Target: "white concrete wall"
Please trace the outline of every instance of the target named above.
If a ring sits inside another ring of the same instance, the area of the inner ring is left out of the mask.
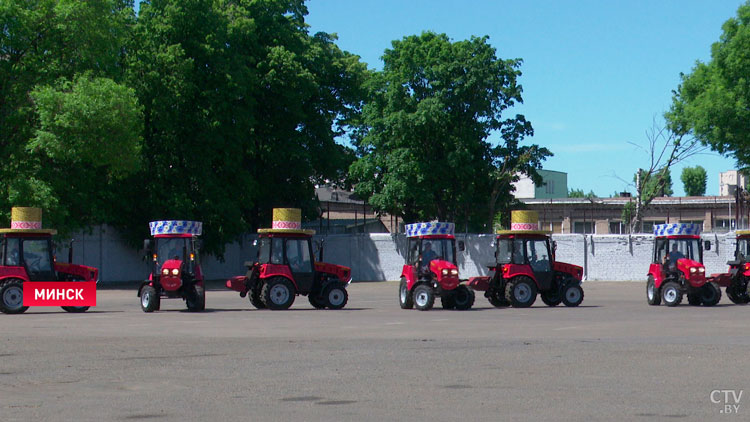
[[[652,254],[653,235],[599,235],[559,234],[552,237],[557,243],[557,260],[583,266],[586,280],[612,280],[641,281],[645,280]],[[316,236],[315,240],[324,239],[324,261],[351,267],[353,279],[359,281],[398,280],[403,265],[406,242],[404,235],[381,234],[348,234],[344,235]],[[126,246],[115,230],[107,227],[96,227],[91,233],[75,235],[74,252],[74,262],[93,266],[100,269],[100,278],[103,283],[142,280],[148,276],[148,268],[142,252]],[[244,262],[255,259],[257,249],[252,245],[255,235],[247,235],[226,247],[223,262],[213,257],[202,257],[203,270],[208,279],[223,279],[246,273]],[[466,250],[457,255],[462,278],[487,274],[487,265],[494,260],[493,235],[485,234],[458,234],[456,239],[465,241]],[[701,239],[711,241],[711,249],[703,253],[707,273],[726,272],[726,263],[733,255],[735,245],[734,233],[722,234],[705,233]],[[60,247],[56,253],[60,261],[67,261],[67,247]]]

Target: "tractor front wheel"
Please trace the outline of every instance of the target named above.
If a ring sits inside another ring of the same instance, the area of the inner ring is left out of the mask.
[[[569,285],[564,288],[562,297],[562,301],[564,305],[570,307],[574,307],[579,306],[582,302],[584,298],[584,291],[580,285],[575,284],[573,285]]]
[[[344,308],[348,301],[348,293],[343,283],[337,282],[332,282],[324,289],[323,297],[326,307],[333,310],[336,310]]]
[[[738,304],[747,304],[750,300],[750,296],[747,291],[743,289],[735,283],[731,283],[726,289],[727,296],[733,303]]]
[[[205,291],[203,286],[198,285],[194,285],[193,287],[186,297],[186,301],[187,307],[190,312],[196,312],[205,310]]]
[[[249,300],[254,307],[258,309],[265,309],[265,305],[261,297],[261,293],[263,282],[261,281],[256,281],[255,285],[250,289],[248,296]]]
[[[399,302],[401,309],[413,309],[413,298],[411,293],[407,288],[407,282],[403,277],[400,282],[399,289]]]
[[[472,307],[475,300],[475,294],[471,289],[464,285],[460,285],[453,291],[453,301],[457,310],[468,310]]]
[[[430,310],[434,304],[435,296],[434,289],[430,286],[426,284],[420,284],[414,289],[413,294],[413,299],[415,307],[419,310],[424,311]]]
[[[550,290],[542,292],[540,295],[542,300],[547,306],[554,307],[560,304],[563,300],[563,296],[561,291],[555,284]]]
[[[505,307],[510,306],[510,303],[505,297],[504,291],[501,289],[492,287],[486,291],[485,294],[491,304],[496,307]]]
[[[704,306],[714,306],[718,304],[721,299],[721,290],[718,284],[712,282],[708,282],[701,288],[700,293],[700,300]]]
[[[147,285],[142,288],[140,297],[141,301],[141,306],[143,311],[149,313],[159,309],[160,305],[160,298],[159,294],[153,286]]]
[[[513,307],[522,308],[526,308],[532,306],[536,299],[537,289],[535,282],[528,277],[522,276],[511,279],[507,284],[505,294],[507,300],[511,303]]]
[[[662,299],[666,306],[673,307],[678,305],[682,302],[683,294],[679,284],[675,282],[667,282],[661,287]]]
[[[275,310],[284,310],[290,308],[295,299],[295,290],[291,281],[284,277],[275,277],[264,283],[261,293],[261,298],[268,309]]]
[[[90,307],[88,306],[62,306],[64,307],[60,307],[67,312],[72,313],[82,313],[87,311]]]
[[[661,304],[661,298],[660,289],[656,288],[654,279],[652,275],[649,275],[647,282],[647,300],[648,304],[653,306],[657,306]]]
[[[27,306],[23,306],[23,281],[16,279],[11,279],[0,283],[0,311],[7,314],[19,314],[25,312],[28,308]]]

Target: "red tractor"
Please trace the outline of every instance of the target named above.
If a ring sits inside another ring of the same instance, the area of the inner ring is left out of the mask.
[[[729,272],[721,274],[713,274],[710,280],[715,282],[720,286],[726,288],[727,297],[735,304],[746,304],[750,302],[750,291],[748,290],[750,278],[750,262],[747,261],[747,257],[750,252],[750,231],[745,230],[736,232],[736,240],[735,259],[726,263],[729,265]]]
[[[351,281],[351,269],[347,267],[314,261],[312,238],[314,231],[301,229],[301,210],[284,208],[273,210],[273,224],[271,229],[259,229],[258,250],[257,261],[244,263],[248,270],[245,276],[236,276],[226,281],[227,288],[238,291],[241,297],[249,296],[250,303],[259,309],[282,310],[290,308],[298,294],[307,296],[311,305],[317,309],[343,309],[348,301],[348,293],[346,289]],[[323,251],[321,243],[319,252],[321,261]]]
[[[494,307],[510,306],[521,308],[533,306],[538,293],[547,306],[558,306],[562,301],[566,306],[573,307],[580,305],[584,298],[584,292],[581,286],[583,271],[582,267],[561,262],[555,260],[556,243],[550,241],[549,232],[538,230],[536,211],[513,211],[511,230],[501,230],[495,240],[495,262],[489,266],[489,276],[471,278],[469,285],[477,291],[485,291],[485,296]]]
[[[162,298],[180,298],[186,301],[187,309],[192,312],[205,311],[205,293],[204,278],[198,258],[199,242],[197,238],[202,232],[202,223],[194,221],[174,220],[149,222],[153,240],[147,238],[144,242],[144,249],[149,260],[151,269],[148,280],[143,282],[139,287],[137,295],[140,299],[142,310],[148,313],[159,310]]]
[[[699,225],[684,223],[654,225],[654,232],[655,236],[653,258],[647,278],[647,301],[649,305],[658,305],[662,303],[671,307],[679,305],[683,299],[683,295],[687,294],[689,304],[696,306],[700,305],[709,306],[717,305],[721,298],[721,291],[718,285],[714,282],[707,280],[703,263],[703,249],[699,233]]]
[[[56,262],[52,238],[56,231],[41,228],[41,208],[13,207],[11,229],[0,229],[2,236],[0,246],[0,311],[7,314],[21,314],[29,308],[23,305],[23,292],[25,283],[58,281],[98,281],[98,269],[82,265]],[[65,311],[75,313],[86,312],[89,306],[62,306]],[[72,262],[72,241],[69,251],[69,262]]]
[[[443,309],[467,310],[472,307],[475,299],[474,292],[465,285],[460,283],[456,255],[456,243],[453,223],[429,222],[431,223],[416,223],[406,225],[406,234],[408,238],[408,250],[406,263],[403,267],[399,289],[399,301],[401,309],[410,309],[415,307],[419,310],[430,310],[433,306],[435,300],[439,295]],[[464,250],[464,243],[459,241],[459,252]]]

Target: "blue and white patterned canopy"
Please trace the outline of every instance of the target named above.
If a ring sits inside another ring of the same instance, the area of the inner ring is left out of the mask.
[[[413,237],[427,235],[454,235],[454,223],[440,222],[424,222],[422,223],[405,224],[405,229],[407,237]]]
[[[178,234],[188,234],[198,236],[202,234],[202,222],[181,220],[165,220],[161,221],[154,221],[149,223],[151,235]]]
[[[654,235],[659,236],[682,235],[700,235],[700,227],[698,224],[690,223],[671,223],[667,224],[654,225]]]

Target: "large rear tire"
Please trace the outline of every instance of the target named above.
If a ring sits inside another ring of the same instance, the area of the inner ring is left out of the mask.
[[[670,307],[674,307],[679,305],[683,298],[683,294],[681,288],[679,284],[675,282],[667,282],[662,286],[661,290],[662,296],[662,300],[664,304]]]
[[[507,300],[511,303],[513,307],[520,308],[526,308],[532,306],[536,299],[537,293],[537,287],[535,282],[531,278],[524,276],[518,276],[510,280],[507,284],[505,294]]]
[[[160,305],[160,298],[159,294],[153,286],[147,285],[142,288],[140,297],[142,310],[147,313],[149,313],[159,309]]]
[[[273,277],[264,284],[261,293],[261,297],[266,307],[272,310],[284,310],[289,308],[294,303],[296,293],[295,289],[291,281],[284,277]]]
[[[413,290],[413,297],[414,305],[418,310],[425,311],[432,309],[434,304],[435,296],[434,290],[431,286],[424,284],[420,284]]]
[[[547,306],[554,307],[560,304],[563,300],[563,296],[561,291],[555,284],[550,290],[542,292],[540,295],[542,300]]]
[[[28,308],[27,306],[23,306],[23,281],[16,279],[10,279],[0,283],[0,311],[7,314],[19,314],[25,312]]]
[[[469,288],[465,285],[459,285],[454,291],[453,300],[454,298],[455,308],[458,310],[469,310],[473,306],[475,299],[475,295],[473,290]]]
[[[713,306],[717,305],[720,301],[722,296],[720,286],[714,282],[708,282],[701,288],[700,293],[700,300],[704,306]]]
[[[726,288],[726,292],[727,296],[733,303],[738,304],[746,304],[750,302],[750,296],[747,291],[739,286],[733,282]]]
[[[653,306],[657,306],[661,304],[661,294],[660,289],[656,288],[654,279],[652,275],[648,275],[646,290],[647,296],[647,300],[648,304]]]
[[[88,306],[62,306],[64,307],[60,307],[67,312],[72,313],[83,313],[87,311],[90,307]]]
[[[413,300],[412,293],[407,288],[407,282],[403,277],[400,282],[399,289],[399,302],[401,309],[412,309],[414,304],[413,305]]]

